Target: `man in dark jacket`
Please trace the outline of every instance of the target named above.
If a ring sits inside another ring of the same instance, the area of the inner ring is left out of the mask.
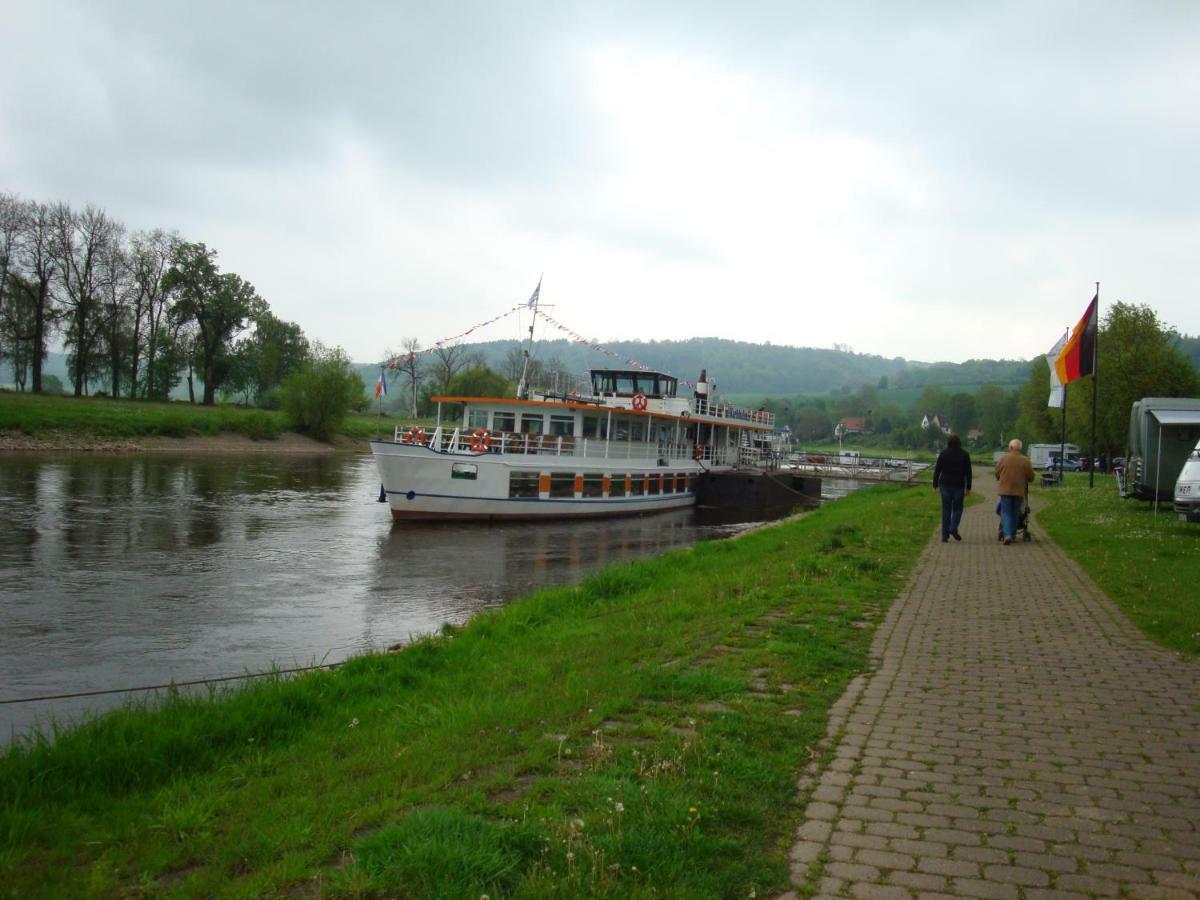
[[[941,492],[942,512],[941,541],[946,543],[951,535],[957,542],[962,540],[958,528],[962,515],[965,496],[970,494],[972,483],[972,470],[969,456],[962,446],[958,434],[950,434],[947,440],[947,446],[938,456],[933,475],[933,489]]]

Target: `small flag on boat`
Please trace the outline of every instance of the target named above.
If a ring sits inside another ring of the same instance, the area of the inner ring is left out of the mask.
[[[539,281],[527,304],[527,308],[532,309],[537,303],[540,294],[541,278],[539,276]]]
[[[387,391],[385,374],[385,370],[381,368],[381,371],[375,386],[375,397],[380,398],[387,395]]]

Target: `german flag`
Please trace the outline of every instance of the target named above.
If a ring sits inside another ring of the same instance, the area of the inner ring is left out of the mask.
[[[1060,383],[1065,385],[1084,376],[1094,374],[1094,369],[1096,350],[1098,293],[1091,301],[1084,314],[1072,331],[1065,345],[1055,360],[1055,369]]]

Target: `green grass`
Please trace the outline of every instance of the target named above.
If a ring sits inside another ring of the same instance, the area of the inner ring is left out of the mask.
[[[103,398],[75,398],[3,391],[0,395],[0,431],[13,430],[36,436],[70,434],[104,440],[157,436],[175,437],[210,436],[226,432],[244,434],[255,440],[272,440],[293,428],[282,412],[225,405],[206,406],[176,402],[162,403]],[[391,434],[397,419],[369,414],[350,414],[337,433],[356,439],[364,439],[380,433]]]
[[[1200,526],[1178,521],[1170,502],[1161,503],[1156,516],[1152,504],[1118,497],[1114,477],[1097,475],[1094,489],[1087,488],[1088,474],[1067,474],[1063,487],[1037,490],[1047,503],[1037,514],[1037,519],[1051,537],[1071,556],[1138,627],[1163,646],[1195,656],[1200,654],[1200,605],[1196,601],[1196,585],[1200,583]]]
[[[345,896],[545,897],[610,896],[768,896],[788,886],[787,853],[802,811],[794,779],[818,750],[830,706],[865,663],[870,637],[929,536],[928,498],[923,491],[881,485],[785,524],[649,560],[610,567],[579,586],[547,590],[392,654],[363,657],[334,671],[266,681],[208,698],[175,697],[156,709],[119,711],[46,741],[25,742],[0,755],[0,889],[13,896],[318,894]]]

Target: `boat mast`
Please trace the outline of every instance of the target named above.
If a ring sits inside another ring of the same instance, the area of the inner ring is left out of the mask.
[[[523,367],[517,391],[517,399],[527,399],[528,394],[527,375],[533,339],[534,329],[540,297],[540,288],[544,272],[539,277],[539,281],[527,305],[533,312],[528,331],[529,335],[526,347],[524,351]]]

